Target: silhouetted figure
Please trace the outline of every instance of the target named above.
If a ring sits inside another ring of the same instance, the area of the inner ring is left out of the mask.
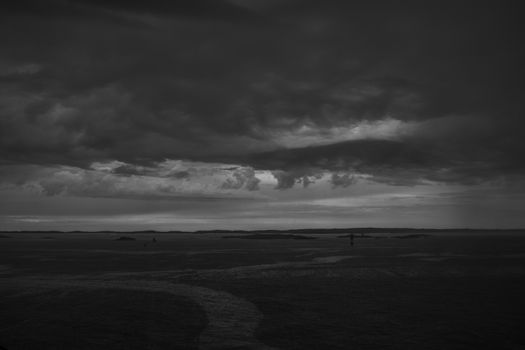
[[[350,237],[350,245],[353,246],[354,244],[354,234],[351,234]]]
[[[154,243],[158,242],[157,241],[155,237],[152,239],[153,244]]]

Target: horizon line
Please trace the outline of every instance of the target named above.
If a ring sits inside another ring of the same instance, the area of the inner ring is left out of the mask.
[[[139,230],[0,230],[0,233],[81,233],[125,233],[129,234],[140,233],[157,233],[161,234],[166,233],[249,233],[259,232],[272,233],[287,233],[291,232],[302,233],[342,233],[347,232],[380,233],[399,232],[403,231],[408,232],[420,231],[433,232],[443,232],[466,231],[470,232],[509,231],[525,231],[525,228],[471,228],[467,227],[447,228],[424,228],[402,227],[349,227],[345,228],[309,228],[287,229],[227,229],[189,230],[155,230],[151,229]]]

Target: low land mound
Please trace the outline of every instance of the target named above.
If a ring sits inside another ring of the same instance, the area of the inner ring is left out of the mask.
[[[248,235],[240,235],[224,236],[221,238],[229,238],[250,239],[287,239],[302,240],[315,239],[318,237],[289,234],[250,234]]]
[[[135,241],[136,239],[131,237],[125,236],[121,236],[121,237],[114,239],[117,241]]]

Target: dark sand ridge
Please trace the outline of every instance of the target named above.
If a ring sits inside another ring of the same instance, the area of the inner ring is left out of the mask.
[[[497,276],[501,274],[525,275],[525,266],[502,266],[496,265],[487,267],[463,266],[444,267],[440,265],[426,265],[414,264],[388,267],[356,266],[345,265],[345,261],[365,258],[361,255],[328,255],[312,257],[308,260],[279,262],[273,263],[239,266],[227,268],[189,269],[170,269],[153,271],[121,272],[107,272],[102,275],[104,279],[125,278],[131,277],[140,278],[150,277],[163,280],[167,278],[174,279],[183,278],[200,279],[212,281],[229,279],[313,276],[317,275],[324,276],[373,280],[380,278],[398,278],[422,276],[459,276],[464,275]],[[387,255],[382,258],[407,259],[424,262],[439,261],[454,259],[465,261],[475,257],[467,254],[446,254],[412,253],[408,254]],[[481,255],[477,257],[507,259],[511,260],[523,258],[524,254],[505,254],[503,255]]]
[[[208,325],[199,336],[199,349],[206,350],[244,347],[257,350],[270,350],[275,349],[259,342],[254,334],[263,316],[254,304],[226,292],[202,287],[183,284],[176,284],[159,281],[128,280],[122,281],[114,281],[94,279],[86,279],[79,276],[61,276],[61,279],[18,278],[0,281],[1,284],[22,286],[26,288],[51,289],[77,288],[82,289],[121,289],[138,291],[163,292],[189,298],[203,308],[208,319]]]

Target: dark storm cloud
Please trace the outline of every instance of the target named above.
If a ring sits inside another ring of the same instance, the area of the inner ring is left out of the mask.
[[[244,8],[223,0],[203,0],[181,1],[165,0],[143,1],[137,0],[133,1],[117,0],[108,1],[100,0],[77,0],[77,2],[90,6],[98,6],[104,8],[115,10],[129,11],[141,14],[152,14],[164,16],[175,16],[188,17],[198,19],[221,19],[225,20],[254,19],[256,15]]]
[[[112,171],[113,173],[121,175],[144,175],[148,174],[148,173],[147,169],[143,169],[129,164],[125,164],[117,167]]]
[[[13,162],[75,165],[87,168],[92,162],[117,160],[129,163],[117,173],[140,176],[140,166],[148,166],[167,159],[216,160],[274,171],[280,189],[289,188],[299,181],[305,186],[316,179],[313,173],[325,170],[340,174],[349,170],[371,173],[377,180],[395,183],[415,181],[422,178],[440,181],[474,182],[500,175],[522,173],[525,150],[522,116],[524,111],[523,24],[512,2],[393,2],[289,1],[97,1],[27,1],[2,3],[0,32],[3,48],[0,59],[0,158]],[[403,135],[395,139],[336,141],[331,145],[304,147],[286,147],[275,140],[286,131],[292,136],[305,125],[323,135],[335,128],[352,126],[361,121],[381,121],[387,117],[406,122],[439,121],[418,127],[414,135]],[[224,186],[256,189],[258,184],[238,173]]]
[[[348,173],[342,174],[338,174],[334,173],[331,177],[331,181],[332,185],[334,188],[339,187],[347,187],[355,183],[356,183],[356,179],[352,175]]]
[[[289,188],[321,170],[332,172],[331,181],[334,187],[351,184],[352,176],[340,175],[349,171],[372,175],[372,180],[397,185],[411,185],[426,180],[466,184],[474,184],[489,180],[523,175],[525,167],[519,159],[525,155],[525,148],[516,135],[516,139],[512,143],[507,139],[500,139],[498,135],[509,134],[508,126],[481,126],[479,131],[475,126],[476,120],[469,119],[464,126],[456,120],[450,121],[451,125],[440,130],[431,122],[422,126],[415,135],[396,140],[360,140],[341,142],[327,145],[275,150],[242,157],[212,158],[216,161],[236,162],[260,169],[271,169],[278,182],[277,188],[284,189]],[[438,124],[448,124],[439,120]],[[308,186],[307,179],[303,184]]]
[[[350,174],[338,174],[349,171],[377,175],[376,180],[383,182],[395,182],[400,172],[404,172],[404,183],[415,183],[421,178],[427,178],[438,169],[453,164],[442,155],[437,154],[433,149],[425,149],[420,145],[396,141],[368,140],[342,142],[331,145],[280,150],[252,155],[246,159],[235,159],[240,162],[262,169],[274,169],[273,173],[278,181],[277,189],[285,189],[293,187],[297,183],[303,183],[304,188],[315,181],[315,176],[321,169],[332,172],[330,181],[334,187],[346,187],[351,184],[353,180]],[[411,176],[407,180],[406,176]]]
[[[310,167],[305,168],[295,168],[291,170],[276,170],[272,171],[272,175],[274,176],[277,181],[275,188],[280,190],[284,190],[292,188],[296,184],[301,184],[305,188],[314,183],[321,178],[323,174],[321,170]]]
[[[134,1],[112,0],[108,1],[94,0],[51,0],[47,1],[31,0],[21,0],[17,1],[4,1],[0,8],[11,13],[58,17],[71,17],[99,18],[124,23],[122,15],[126,13],[147,14],[162,16],[188,17],[194,19],[216,19],[225,20],[254,19],[255,15],[249,10],[226,1],[218,0],[201,0],[183,1],[177,0],[173,1],[167,0]]]
[[[258,168],[269,169],[281,169],[290,170],[296,168],[315,168],[337,170],[343,170],[353,166],[364,166],[375,165],[404,167],[418,165],[423,167],[434,163],[433,159],[428,156],[432,153],[414,146],[408,145],[402,142],[377,140],[362,140],[358,141],[349,141],[325,146],[309,147],[272,151],[250,156],[246,161],[256,163]]]

